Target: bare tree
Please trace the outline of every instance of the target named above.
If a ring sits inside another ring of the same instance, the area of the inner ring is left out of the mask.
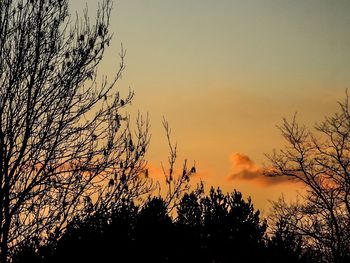
[[[162,168],[165,179],[166,192],[164,198],[169,214],[179,205],[183,196],[190,188],[190,183],[189,185],[191,175],[196,174],[196,170],[195,163],[189,170],[186,158],[183,163],[182,170],[180,174],[176,175],[175,168],[176,163],[177,159],[177,143],[173,144],[171,140],[171,129],[167,120],[163,118],[163,124],[169,149],[168,164],[168,168],[165,168],[162,162]],[[202,181],[197,188],[203,190],[203,185]]]
[[[0,5],[0,245],[1,253],[0,262],[7,262],[12,247],[36,235],[41,241],[59,237],[70,219],[79,214],[88,213],[97,209],[108,209],[124,198],[137,198],[151,190],[150,182],[141,174],[145,165],[144,156],[149,142],[148,129],[148,120],[139,116],[135,133],[129,129],[129,117],[120,113],[120,110],[130,103],[134,94],[131,90],[123,99],[114,88],[124,69],[124,49],[120,54],[120,64],[115,76],[110,82],[106,77],[98,77],[97,68],[111,39],[111,35],[108,30],[112,5],[111,1],[107,0],[99,4],[95,22],[90,24],[86,9],[82,18],[73,21],[68,11],[68,0],[1,0]]]
[[[302,234],[310,246],[324,254],[328,262],[343,262],[350,259],[350,173],[350,122],[349,99],[347,94],[344,102],[339,103],[340,110],[336,113],[315,126],[314,131],[311,131],[305,127],[298,124],[295,117],[289,123],[285,118],[280,129],[287,142],[285,149],[268,156],[272,164],[272,170],[267,171],[270,175],[281,176],[289,176],[302,183],[306,186],[306,194],[301,196],[301,200],[292,204],[288,204],[282,199],[274,204],[274,212],[276,216],[285,218],[297,233]]]

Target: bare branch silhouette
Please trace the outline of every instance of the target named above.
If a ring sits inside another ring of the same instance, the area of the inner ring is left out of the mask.
[[[288,218],[288,221],[298,233],[306,237],[310,245],[326,255],[328,262],[344,262],[350,258],[350,223],[350,196],[350,178],[349,174],[350,156],[350,124],[349,101],[347,93],[345,101],[340,103],[340,111],[329,117],[320,123],[316,124],[314,133],[297,123],[295,115],[291,122],[284,120],[280,129],[287,142],[285,149],[268,156],[273,168],[268,172],[273,175],[287,175],[305,184],[307,191],[306,195],[302,196],[302,200],[293,204],[288,204],[282,199],[274,203],[274,212],[276,217]]]
[[[169,212],[170,212],[177,207],[184,193],[185,193],[189,190],[190,186],[189,184],[191,175],[196,173],[196,169],[195,164],[188,170],[187,164],[187,160],[184,160],[182,169],[182,173],[177,176],[174,174],[175,166],[177,158],[177,144],[172,144],[171,137],[171,129],[167,120],[163,117],[163,125],[166,135],[166,137],[169,149],[168,164],[168,169],[166,169],[162,162],[162,168],[165,179],[165,183],[167,188],[166,194],[164,198],[166,204]]]
[[[111,39],[109,28],[112,1],[106,0],[99,4],[95,22],[91,23],[85,9],[83,16],[74,22],[68,12],[68,0],[0,0],[0,234],[1,262],[6,262],[12,247],[33,236],[39,236],[44,243],[60,236],[69,221],[76,215],[90,213],[97,209],[108,209],[119,202],[122,198],[137,198],[151,190],[150,182],[140,175],[145,168],[144,156],[149,142],[148,119],[139,118],[135,137],[129,127],[129,117],[120,113],[133,99],[134,93],[130,90],[126,96],[122,97],[115,87],[125,67],[124,61],[125,49],[121,49],[119,66],[113,79],[109,82],[106,77],[98,78],[97,68]]]

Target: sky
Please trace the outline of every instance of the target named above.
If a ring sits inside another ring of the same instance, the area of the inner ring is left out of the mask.
[[[156,178],[160,177],[160,162],[166,162],[168,149],[162,123],[163,116],[167,119],[172,129],[172,138],[177,142],[179,154],[179,167],[186,157],[191,164],[195,160],[198,173],[193,183],[201,177],[207,185],[221,186],[225,191],[240,190],[246,197],[251,196],[254,204],[264,212],[268,212],[269,200],[276,200],[282,193],[292,199],[302,187],[285,180],[267,180],[261,173],[262,166],[269,163],[264,155],[282,147],[284,143],[276,126],[281,123],[283,117],[291,118],[296,111],[299,121],[312,128],[315,123],[337,110],[337,101],[342,100],[346,89],[350,87],[350,15],[350,1],[345,0],[154,0],[114,0],[110,30],[115,35],[99,71],[112,78],[118,67],[118,53],[122,42],[127,51],[125,72],[117,88],[126,92],[130,86],[137,94],[129,111],[134,117],[139,111],[150,116],[152,138],[147,158]],[[71,11],[78,10],[87,4],[91,15],[96,10],[97,0],[73,0],[71,4]]]

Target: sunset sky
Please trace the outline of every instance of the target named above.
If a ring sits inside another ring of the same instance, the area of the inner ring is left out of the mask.
[[[148,155],[149,162],[156,174],[162,161],[167,162],[167,146],[162,125],[163,116],[168,120],[172,128],[174,141],[178,141],[179,163],[186,157],[191,163],[195,160],[198,171],[197,177],[201,177],[208,185],[220,186],[227,192],[236,188],[252,198],[257,207],[267,212],[270,200],[275,200],[283,193],[292,197],[299,187],[285,180],[273,180],[264,178],[261,174],[262,163],[268,164],[264,154],[284,146],[277,127],[283,117],[291,117],[297,110],[300,122],[311,126],[337,109],[337,101],[343,99],[346,88],[350,88],[350,1],[345,0],[149,0],[115,0],[110,29],[115,35],[100,68],[100,72],[112,77],[119,64],[118,53],[122,42],[127,51],[126,62],[127,67],[118,88],[126,92],[129,86],[135,91],[136,96],[132,106],[128,110],[134,117],[138,111],[150,115],[152,139]],[[72,11],[81,9],[87,3],[92,14],[96,10],[97,0],[73,0]]]

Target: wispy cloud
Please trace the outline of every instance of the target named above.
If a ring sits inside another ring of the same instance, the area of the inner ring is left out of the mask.
[[[248,156],[242,153],[233,153],[230,157],[232,168],[231,173],[228,178],[229,181],[234,181],[238,180],[245,181],[251,181],[260,185],[266,186],[284,183],[292,183],[291,178],[284,176],[280,176],[276,177],[268,176],[263,173],[263,169],[259,166]]]

